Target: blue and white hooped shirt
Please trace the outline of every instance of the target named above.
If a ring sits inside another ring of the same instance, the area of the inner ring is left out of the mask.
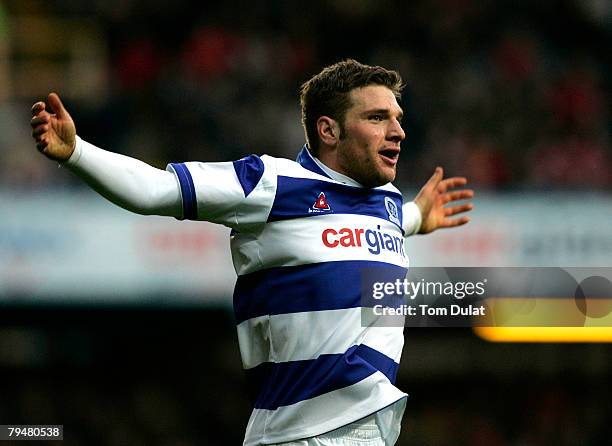
[[[339,174],[334,176],[303,147],[296,162],[272,157],[251,155],[235,162],[170,164],[167,169],[174,172],[181,186],[184,218],[219,223],[232,228],[231,247],[234,266],[238,275],[234,293],[234,309],[242,361],[254,397],[254,408],[248,423],[244,444],[248,446],[284,442],[320,435],[370,415],[406,397],[394,384],[403,345],[403,328],[362,326],[360,272],[366,267],[384,267],[404,276],[409,264],[403,241],[401,193],[391,184],[371,189],[362,188],[350,180],[342,181]]]

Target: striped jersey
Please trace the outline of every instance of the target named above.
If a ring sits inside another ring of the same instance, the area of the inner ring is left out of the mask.
[[[251,155],[235,162],[170,164],[167,169],[174,172],[180,182],[184,218],[210,221],[231,227],[231,249],[234,266],[238,276],[233,301],[242,361],[253,396],[254,407],[247,427],[244,444],[248,446],[285,442],[320,435],[370,415],[406,397],[394,384],[403,345],[403,327],[376,327],[362,323],[361,276],[366,268],[382,268],[399,277],[405,275],[409,264],[403,242],[401,193],[391,184],[369,189],[330,177],[327,169],[304,146],[296,161],[266,156]]]

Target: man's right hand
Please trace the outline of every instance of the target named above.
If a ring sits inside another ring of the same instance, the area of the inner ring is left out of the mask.
[[[48,105],[54,113],[50,113],[47,109],[45,102],[36,102],[32,107],[32,118],[31,123],[32,131],[32,135],[36,142],[37,149],[46,156],[51,159],[60,162],[64,162],[68,160],[74,151],[76,143],[76,130],[73,120],[64,107],[59,97],[56,93],[50,93],[47,100]]]

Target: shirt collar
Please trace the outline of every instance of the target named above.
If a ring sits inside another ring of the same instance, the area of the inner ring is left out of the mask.
[[[303,167],[313,172],[327,177],[343,184],[358,187],[363,187],[363,186],[351,178],[332,169],[327,166],[317,158],[312,155],[309,150],[307,144],[305,144],[299,153],[296,161]]]

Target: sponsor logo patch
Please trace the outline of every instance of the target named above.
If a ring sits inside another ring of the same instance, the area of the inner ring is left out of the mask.
[[[328,248],[363,248],[368,250],[372,255],[380,255],[386,251],[397,254],[404,258],[406,257],[404,246],[404,240],[403,236],[381,230],[380,224],[374,228],[354,228],[345,227],[337,229],[335,228],[327,228],[322,231],[321,238],[323,245]]]

